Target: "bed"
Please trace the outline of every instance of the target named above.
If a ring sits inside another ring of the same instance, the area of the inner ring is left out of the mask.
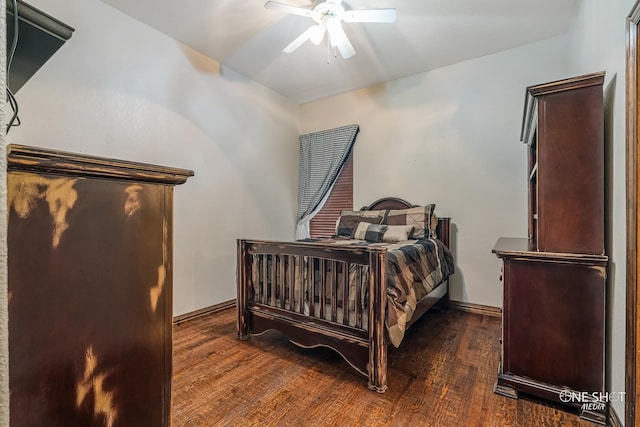
[[[398,198],[386,197],[351,214],[368,218],[353,225],[353,219],[343,212],[337,227],[338,237],[288,242],[238,239],[237,244],[237,315],[238,337],[241,341],[271,329],[283,332],[294,344],[307,348],[323,346],[335,350],[357,371],[368,377],[368,388],[383,393],[387,388],[387,353],[389,345],[399,346],[407,328],[434,306],[449,309],[448,279],[455,269],[449,246],[450,218],[437,218],[432,212],[436,205],[428,205],[430,212],[424,234],[418,233],[419,227],[404,227],[412,231],[401,237],[382,242],[380,236],[395,234],[415,211],[423,212],[423,208]],[[379,235],[373,232],[385,230]]]

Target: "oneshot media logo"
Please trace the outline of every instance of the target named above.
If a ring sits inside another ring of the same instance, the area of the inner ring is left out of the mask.
[[[626,392],[579,392],[567,390],[559,392],[559,398],[562,403],[580,403],[583,411],[587,410],[604,411],[607,403],[620,402],[625,403],[625,396]]]

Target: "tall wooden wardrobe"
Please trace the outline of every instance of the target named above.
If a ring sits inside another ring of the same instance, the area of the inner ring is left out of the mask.
[[[173,187],[194,174],[190,171],[15,145],[8,147],[8,235],[9,359],[10,415],[11,426],[170,426],[172,364],[172,269]]]
[[[527,87],[521,139],[526,144],[528,155],[528,238],[500,238],[492,250],[503,262],[503,293],[502,352],[495,392],[515,398],[521,392],[577,408],[583,418],[602,423],[606,422],[607,401],[581,402],[577,395],[605,393],[605,310],[607,257],[605,253],[604,236],[605,225],[603,92],[604,72]]]

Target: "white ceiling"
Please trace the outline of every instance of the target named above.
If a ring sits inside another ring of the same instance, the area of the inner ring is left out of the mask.
[[[397,20],[394,24],[344,23],[344,29],[357,52],[354,57],[344,60],[339,53],[334,57],[325,44],[316,46],[308,42],[290,55],[281,50],[313,23],[310,18],[264,9],[262,0],[101,0],[106,3],[252,79],[300,103],[388,81],[504,50],[564,33],[568,30],[579,0],[344,0],[346,9],[397,8]],[[314,3],[309,0],[277,0],[300,7],[312,7]]]

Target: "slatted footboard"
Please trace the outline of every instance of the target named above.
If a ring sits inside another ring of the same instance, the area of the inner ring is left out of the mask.
[[[385,336],[385,318],[386,300],[385,273],[387,252],[386,248],[327,247],[321,244],[294,242],[289,243],[248,240],[238,240],[238,338],[243,340],[270,329],[277,329],[286,334],[292,342],[304,347],[327,346],[338,352],[357,370],[369,378],[369,388],[383,393],[387,387],[386,374],[387,348]]]

